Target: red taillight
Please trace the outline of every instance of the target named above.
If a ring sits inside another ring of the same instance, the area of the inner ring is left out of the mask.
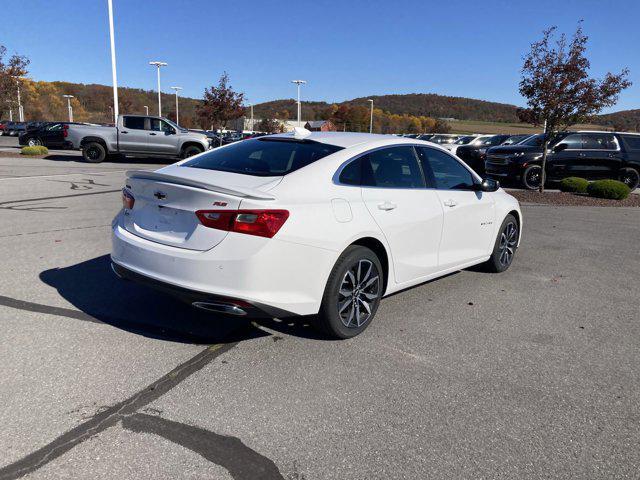
[[[135,199],[131,193],[125,188],[122,191],[122,200],[123,208],[129,210],[133,209],[135,201]]]
[[[290,213],[286,210],[201,210],[196,212],[196,214],[202,224],[207,227],[222,230],[271,238],[276,234],[288,218]]]
[[[68,126],[69,125],[65,124],[63,126],[63,136],[65,139],[68,135]]]

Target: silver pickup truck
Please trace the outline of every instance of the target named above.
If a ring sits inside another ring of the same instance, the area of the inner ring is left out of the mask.
[[[112,155],[177,158],[185,158],[202,152],[212,147],[210,139],[205,135],[189,131],[162,117],[134,115],[120,115],[116,126],[69,125],[66,139],[72,148],[81,150],[85,161],[92,163],[102,162],[107,156]]]

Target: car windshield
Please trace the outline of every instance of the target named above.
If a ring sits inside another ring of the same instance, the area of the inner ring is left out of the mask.
[[[520,145],[532,146],[537,147],[542,146],[544,141],[544,134],[537,134],[528,138],[520,143]]]
[[[472,141],[477,138],[474,136],[463,136],[454,142],[455,145],[466,145],[472,142]]]
[[[210,151],[182,164],[182,166],[229,172],[257,176],[282,176],[306,166],[318,160],[342,149],[342,147],[306,140],[299,141],[280,137],[251,139],[233,143],[228,146]]]

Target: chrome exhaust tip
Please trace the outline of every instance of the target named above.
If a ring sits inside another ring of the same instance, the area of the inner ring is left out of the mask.
[[[242,316],[247,315],[247,312],[243,309],[236,305],[228,303],[210,302],[200,302],[193,302],[192,306],[196,308],[217,313],[221,313],[238,316]]]

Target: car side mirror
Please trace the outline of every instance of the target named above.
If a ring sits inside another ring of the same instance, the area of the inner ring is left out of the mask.
[[[482,180],[482,182],[476,185],[476,190],[486,192],[493,192],[497,191],[500,187],[499,181],[489,178],[486,178]]]
[[[565,143],[560,143],[553,147],[552,151],[555,153],[561,152],[562,151],[568,148],[568,145]]]

